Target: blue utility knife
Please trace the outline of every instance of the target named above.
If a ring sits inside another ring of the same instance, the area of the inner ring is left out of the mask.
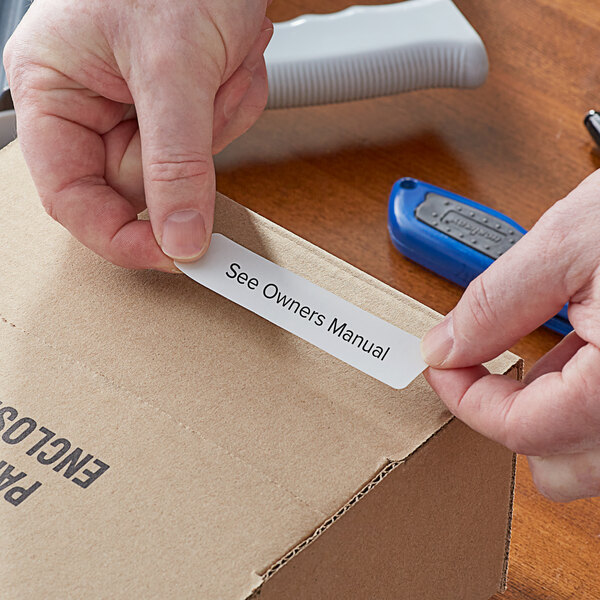
[[[466,286],[520,239],[526,233],[525,229],[506,216],[490,208],[448,191],[412,178],[402,178],[394,184],[390,197],[388,215],[388,226],[392,242],[403,255],[462,287]],[[552,330],[565,336],[572,330],[565,307],[544,325]]]

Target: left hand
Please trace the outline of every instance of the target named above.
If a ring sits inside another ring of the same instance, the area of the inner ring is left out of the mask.
[[[267,76],[263,53],[274,29],[265,15],[268,0],[178,0],[174,2],[151,0],[36,0],[5,47],[4,60],[17,115],[20,145],[46,211],[88,247],[114,264],[131,268],[147,268],[177,272],[173,260],[194,261],[207,250],[212,232],[215,197],[215,173],[212,155],[248,129],[260,115],[267,100]],[[137,218],[147,207],[150,221]]]

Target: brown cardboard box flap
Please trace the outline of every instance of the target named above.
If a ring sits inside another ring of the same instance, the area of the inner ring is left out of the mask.
[[[84,248],[46,214],[40,204],[16,143],[0,153],[0,229],[4,238],[0,247],[0,333],[1,337],[0,408],[10,405],[37,424],[25,441],[0,444],[0,457],[43,486],[18,507],[0,501],[0,529],[11,534],[0,550],[0,563],[19,566],[8,570],[8,588],[18,586],[22,573],[39,573],[27,591],[47,597],[48,588],[75,597],[84,589],[87,597],[100,596],[110,581],[111,597],[120,589],[123,597],[166,596],[175,584],[182,597],[245,599],[260,582],[261,575],[341,508],[390,461],[402,461],[451,419],[422,376],[403,391],[394,390],[180,275],[127,271],[111,265]],[[218,201],[214,230],[419,337],[439,318],[434,312],[221,195]],[[26,452],[40,439],[42,426],[111,467],[85,489],[70,478]],[[493,371],[503,373],[513,366],[517,358],[507,353],[490,364]],[[102,557],[96,576],[86,577],[85,588],[77,574]],[[31,537],[48,548],[31,549]]]

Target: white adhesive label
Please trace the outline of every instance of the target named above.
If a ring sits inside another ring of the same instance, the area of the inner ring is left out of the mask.
[[[405,388],[426,366],[420,355],[420,339],[361,309],[351,303],[260,256],[220,234],[213,234],[210,248],[200,260],[194,263],[175,263],[178,268],[195,281],[305,340],[352,366],[396,389]]]

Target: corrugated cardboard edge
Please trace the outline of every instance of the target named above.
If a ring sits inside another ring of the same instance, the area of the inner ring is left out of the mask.
[[[506,591],[508,583],[509,558],[511,541],[515,491],[516,481],[517,455],[513,452],[512,476],[511,481],[510,494],[507,523],[506,538],[505,555],[504,562],[499,590],[502,593]],[[524,374],[524,362],[520,357],[516,364],[511,367],[504,375],[513,377],[518,381],[522,381]]]
[[[335,513],[328,518],[308,536],[301,541],[267,569],[264,574],[258,575],[261,579],[260,584],[244,600],[254,600],[260,597],[262,585],[296,556],[322,535],[341,517],[350,510],[382,481],[397,468],[406,462],[446,428],[456,417],[451,417],[409,454],[401,460],[390,460],[358,491]],[[504,561],[498,591],[503,593],[507,587],[510,546],[514,503],[514,497],[516,478],[516,454],[513,454],[509,500],[507,510],[507,519]],[[523,359],[519,358],[504,374],[519,381],[523,379],[524,365]]]

